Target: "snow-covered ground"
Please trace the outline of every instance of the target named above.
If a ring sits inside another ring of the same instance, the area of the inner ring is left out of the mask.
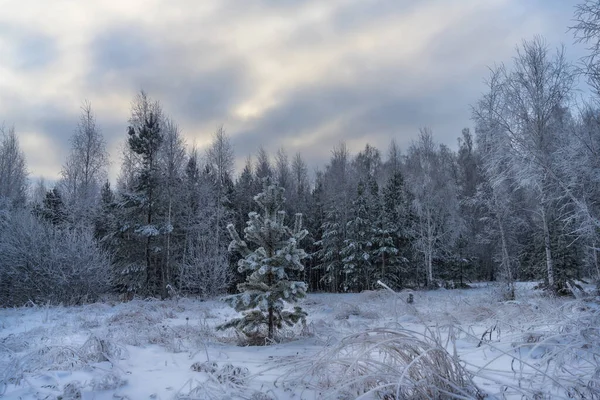
[[[371,389],[364,398],[395,398],[412,393],[415,398],[443,395],[431,387],[436,368],[441,375],[448,371],[462,382],[455,392],[464,398],[488,396],[492,398],[569,398],[589,398],[600,393],[599,310],[594,301],[542,297],[527,284],[518,285],[517,301],[497,302],[492,286],[480,285],[473,289],[414,292],[414,305],[406,304],[407,293],[394,294],[386,291],[368,292],[357,294],[310,294],[300,303],[309,315],[307,324],[283,332],[282,342],[266,346],[239,346],[240,340],[233,331],[215,331],[214,327],[237,314],[223,302],[186,299],[159,301],[104,302],[78,307],[28,307],[0,310],[0,395],[7,399],[256,399],[288,399],[353,398]]]

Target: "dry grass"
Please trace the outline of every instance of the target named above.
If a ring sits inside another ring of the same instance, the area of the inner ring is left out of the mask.
[[[468,374],[455,358],[448,353],[437,341],[428,336],[406,330],[375,329],[347,336],[336,345],[330,348],[309,367],[309,372],[305,377],[311,383],[316,385],[317,390],[321,390],[324,398],[369,398],[373,397],[385,399],[428,399],[475,398],[479,393]]]

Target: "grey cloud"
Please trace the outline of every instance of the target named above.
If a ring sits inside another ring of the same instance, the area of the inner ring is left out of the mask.
[[[253,152],[260,146],[277,147],[274,143],[281,139],[309,133],[334,118],[339,117],[342,113],[366,100],[360,98],[360,94],[353,87],[336,87],[314,86],[295,90],[291,93],[274,109],[270,110],[256,120],[246,122],[242,130],[235,134],[234,141],[236,148],[242,151]]]
[[[154,38],[151,33],[135,26],[120,27],[112,29],[98,36],[90,45],[94,55],[94,63],[88,79],[92,90],[110,90],[127,91],[132,97],[139,89],[144,89],[154,98],[162,102],[167,112],[192,122],[201,122],[207,119],[224,118],[229,112],[231,107],[247,89],[247,81],[242,60],[229,57],[228,61],[214,69],[202,70],[203,65],[198,65],[202,71],[195,70],[196,65],[188,66],[189,58],[196,62],[202,63],[190,55],[199,55],[207,59],[220,55],[223,50],[208,42],[196,42],[193,48],[185,48],[161,38]]]
[[[118,26],[100,34],[92,40],[90,47],[93,53],[92,58],[92,66],[93,64],[92,76],[102,75],[111,72],[117,72],[122,73],[145,66],[154,61],[158,55],[157,49],[151,44],[157,42],[152,37],[151,32],[146,32],[138,26]]]
[[[57,59],[59,55],[55,40],[51,37],[33,29],[14,26],[6,24],[0,24],[0,36],[7,38],[12,44],[11,49],[8,54],[0,54],[0,58],[15,68],[30,70],[44,68]]]
[[[390,0],[373,0],[369,1],[363,1],[351,2],[343,5],[336,10],[330,22],[334,30],[340,33],[346,33],[355,31],[367,25],[375,23],[379,19],[384,17],[389,18],[395,16],[400,16],[405,15],[415,9],[420,5],[422,6],[426,1],[418,2]]]
[[[311,144],[311,149],[320,155],[327,154],[341,140],[362,140],[385,150],[391,139],[395,138],[399,144],[406,148],[417,135],[419,127],[428,126],[434,128],[434,134],[439,141],[453,146],[462,128],[470,125],[470,112],[464,93],[463,82],[458,80],[449,84],[431,87],[416,95],[403,87],[403,72],[384,68],[370,73],[364,72],[362,80],[346,85],[317,85],[297,90],[281,101],[280,105],[249,124],[243,129],[235,134],[233,141],[241,156],[255,151],[261,144],[273,152],[285,139],[313,133],[330,122],[341,117],[342,122],[337,135],[319,140],[317,144]],[[308,154],[307,158],[315,158]]]
[[[321,24],[313,23],[300,26],[288,37],[284,39],[286,46],[306,46],[317,45],[325,43],[330,35],[337,35],[339,36],[352,33],[364,29],[373,24],[379,19],[383,17],[389,18],[393,16],[400,16],[407,13],[416,8],[417,3],[404,1],[384,0],[372,0],[345,3],[336,8],[326,24]]]
[[[191,122],[197,122],[201,123],[210,120],[224,118],[230,112],[233,105],[248,88],[242,64],[225,65],[219,69],[205,72],[201,74],[175,75],[160,82],[148,82],[148,86],[154,86],[158,93],[161,93],[161,99],[167,107],[167,111],[180,116]]]
[[[70,138],[75,132],[77,121],[77,116],[64,114],[56,110],[47,114],[42,118],[33,121],[34,129],[53,139],[52,142],[60,153],[58,157],[59,159],[64,160],[65,159],[70,147]],[[51,105],[49,108],[52,109]]]

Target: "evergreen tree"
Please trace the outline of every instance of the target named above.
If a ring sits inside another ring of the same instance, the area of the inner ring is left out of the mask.
[[[285,302],[292,303],[305,296],[306,286],[304,282],[289,280],[290,272],[301,271],[304,267],[301,261],[307,256],[304,250],[298,247],[299,242],[308,234],[302,227],[302,214],[296,214],[294,230],[285,225],[285,212],[279,210],[284,205],[283,189],[267,180],[263,191],[254,198],[262,210],[262,214],[251,212],[244,233],[244,241],[240,238],[232,224],[227,226],[233,240],[230,245],[230,251],[239,252],[243,257],[238,264],[240,272],[246,271],[250,272],[245,283],[239,284],[238,289],[241,293],[227,297],[226,301],[239,312],[243,312],[243,316],[232,320],[218,327],[217,329],[236,328],[250,336],[264,334],[263,328],[267,327],[267,338],[273,340],[277,329],[281,329],[284,324],[291,326],[305,318],[306,314],[300,307],[295,307],[293,311],[284,310]],[[257,245],[252,251],[247,243]]]
[[[404,286],[414,276],[410,276],[409,263],[412,243],[410,234],[412,221],[412,217],[410,205],[411,201],[410,194],[406,188],[402,174],[398,168],[388,179],[382,191],[382,209],[380,219],[378,236],[380,237],[378,246],[384,248],[379,252],[383,253],[378,263],[380,279],[400,287]]]
[[[144,222],[135,227],[135,233],[145,238],[146,289],[151,293],[155,293],[158,289],[158,281],[160,274],[157,264],[157,258],[153,247],[154,237],[159,235],[159,228],[154,224],[156,196],[158,190],[157,186],[159,181],[157,160],[160,147],[163,140],[160,124],[160,115],[151,111],[145,115],[142,124],[130,126],[128,130],[129,138],[128,142],[130,149],[142,159],[142,163],[135,189],[138,205],[145,214]]]
[[[127,148],[120,178],[118,199],[119,225],[113,236],[119,241],[115,267],[114,285],[130,292],[140,291],[147,295],[167,295],[167,276],[164,265],[163,254],[164,250],[160,236],[169,231],[170,227],[164,220],[166,209],[161,203],[161,193],[163,189],[161,183],[161,146],[164,140],[163,132],[164,120],[159,103],[152,100],[142,91],[136,98],[132,106],[132,115],[129,121]]]
[[[347,224],[347,238],[344,242],[344,246],[341,252],[343,259],[343,268],[344,276],[343,287],[344,291],[359,291],[372,288],[371,282],[374,268],[372,256],[373,242],[373,229],[371,217],[372,210],[369,204],[369,197],[362,182],[358,182],[357,195],[352,205],[351,214],[353,217]]]
[[[335,207],[331,207],[325,211],[324,221],[320,227],[321,237],[315,244],[319,249],[314,255],[319,261],[316,268],[320,270],[322,275],[321,281],[328,286],[329,291],[336,292],[340,290],[340,283],[342,279],[342,272],[344,268],[343,258],[341,254],[344,244],[346,230],[344,225],[341,221],[340,213]]]
[[[273,169],[267,151],[261,146],[258,151],[255,167],[254,169],[256,181],[260,185],[261,180],[267,178],[273,178]]]
[[[309,236],[308,245],[306,246],[309,256],[307,264],[307,281],[309,286],[309,290],[313,290],[322,289],[323,285],[323,279],[322,269],[318,268],[320,260],[319,256],[319,252],[323,237],[323,226],[325,219],[324,198],[325,192],[324,188],[323,175],[322,171],[316,171],[315,184],[314,188],[307,198],[305,203],[306,213],[305,224],[309,232]]]
[[[67,221],[67,215],[60,191],[56,187],[47,191],[41,207],[36,208],[34,211],[39,216],[54,225],[60,225]]]
[[[256,185],[253,170],[252,162],[250,157],[248,157],[244,167],[235,185],[235,193],[234,198],[236,213],[236,228],[243,229],[249,213],[255,209],[254,205],[252,201],[253,195],[252,193],[256,193],[255,189]]]
[[[107,235],[114,230],[115,222],[114,217],[115,197],[109,182],[107,180],[103,185],[100,192],[100,202],[94,223],[94,235],[96,239],[102,242]]]
[[[346,144],[342,143],[332,151],[332,157],[323,174],[318,177],[317,189],[314,194],[318,194],[319,198],[314,197],[316,205],[319,205],[321,215],[318,219],[323,221],[320,226],[320,235],[320,239],[314,244],[320,249],[314,253],[316,267],[322,274],[321,281],[327,285],[330,291],[338,291],[342,289],[343,264],[341,252],[344,247],[344,242],[347,237],[346,233],[347,223],[350,218],[351,201],[357,188],[351,178],[352,168],[349,161],[350,157],[349,151]]]

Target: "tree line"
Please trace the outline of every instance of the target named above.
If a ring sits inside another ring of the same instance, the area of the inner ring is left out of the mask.
[[[600,278],[598,255],[600,224],[600,68],[596,57],[600,52],[600,3],[589,0],[576,7],[574,32],[576,39],[589,45],[589,55],[580,65],[568,63],[564,47],[554,50],[540,37],[521,42],[511,64],[491,67],[484,94],[471,108],[474,131],[465,128],[459,135],[457,150],[436,142],[432,130],[423,127],[408,148],[401,150],[393,139],[385,152],[369,144],[354,155],[343,142],[335,147],[326,166],[311,173],[301,154],[288,155],[283,148],[271,155],[261,147],[238,174],[234,170],[234,149],[222,127],[213,134],[211,144],[204,151],[186,146],[177,123],[167,115],[161,104],[142,91],[133,99],[119,176],[114,188],[107,179],[108,154],[90,102],[85,102],[58,182],[51,189],[41,180],[29,188],[26,161],[14,129],[3,128],[0,146],[0,305],[51,302],[79,303],[93,300],[105,292],[165,298],[177,293],[210,296],[232,290],[245,279],[237,269],[238,256],[227,250],[231,242],[226,228],[231,222],[237,231],[243,233],[249,213],[258,211],[254,199],[267,179],[284,189],[286,214],[302,213],[308,233],[301,244],[308,254],[294,279],[306,282],[309,291],[358,291],[376,288],[379,280],[395,288],[415,287],[460,286],[475,280],[502,281],[506,297],[513,297],[515,280],[540,280],[550,292],[569,294],[580,278]],[[577,100],[577,79],[585,79],[592,94],[586,101]]]

